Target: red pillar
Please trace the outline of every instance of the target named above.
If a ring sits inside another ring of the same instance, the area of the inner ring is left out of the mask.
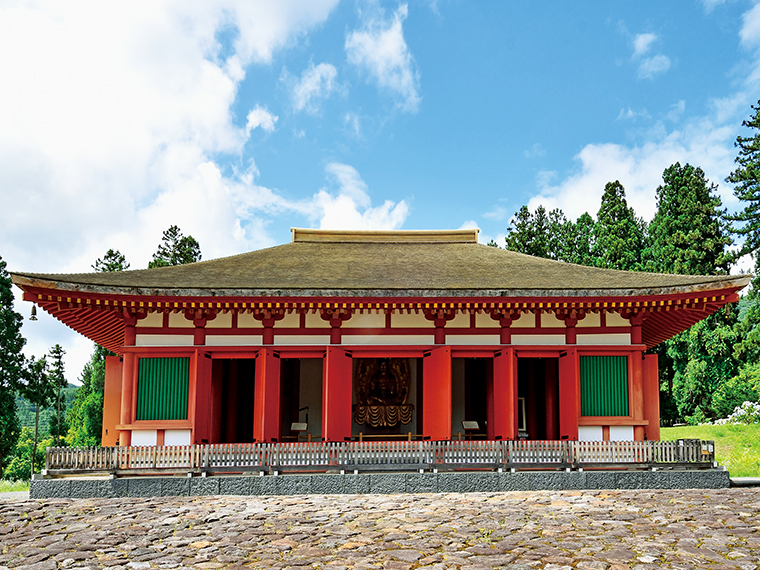
[[[211,416],[212,412],[212,361],[210,354],[196,350],[190,361],[188,416],[192,423],[192,441],[196,444],[206,444],[211,442],[212,434]]]
[[[509,347],[496,353],[493,362],[493,398],[494,404],[493,431],[495,439],[517,439],[518,435],[517,395],[517,363],[514,348]]]
[[[118,445],[119,439],[119,433],[116,429],[116,425],[120,423],[122,382],[123,378],[123,364],[121,359],[117,356],[106,356],[105,364],[104,402],[103,411],[102,434],[102,447],[108,447]]]
[[[494,396],[493,367],[493,360],[487,360],[486,377],[486,436],[489,441],[495,439],[494,434]]]
[[[350,440],[352,435],[352,387],[353,365],[350,353],[337,347],[328,346],[326,352],[323,363],[323,402],[322,425],[322,436],[324,441],[341,441]]]
[[[423,374],[423,434],[433,440],[447,440],[451,438],[452,385],[451,364],[451,348],[447,346],[432,350],[424,355]]]
[[[559,360],[559,431],[560,439],[567,440],[578,440],[578,420],[580,416],[580,364],[577,349],[569,347],[567,351],[562,353]]]
[[[643,376],[643,365],[642,352],[637,351],[630,354],[631,368],[631,408],[629,412],[635,420],[644,420],[644,399]],[[640,441],[644,439],[644,427],[639,425],[634,427],[634,439]]]
[[[136,356],[132,353],[125,353],[122,370],[120,424],[125,425],[130,425],[133,421],[133,394],[136,382]],[[124,346],[134,346],[136,341],[136,330],[135,326],[137,319],[126,314],[124,318],[125,323]],[[120,432],[119,437],[119,446],[129,446],[131,443],[131,430],[125,430]]]
[[[261,349],[257,355],[255,367],[254,423],[254,440],[258,442],[280,441],[280,359],[272,349]]]
[[[644,356],[643,367],[643,387],[644,409],[644,419],[649,421],[648,425],[644,427],[644,433],[647,440],[660,440],[660,417],[659,394],[659,379],[658,358],[657,354],[649,354]]]

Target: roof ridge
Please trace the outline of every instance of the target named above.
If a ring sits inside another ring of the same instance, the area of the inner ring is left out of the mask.
[[[439,230],[338,230],[291,228],[292,236],[292,243],[306,243],[310,242],[329,243],[478,243],[478,237],[479,229]]]

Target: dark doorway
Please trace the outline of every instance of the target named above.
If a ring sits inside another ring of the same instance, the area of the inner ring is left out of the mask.
[[[518,358],[518,400],[517,404],[518,426],[520,438],[532,440],[553,440],[559,438],[559,421],[558,382],[559,358]]]
[[[473,438],[485,438],[487,431],[487,400],[488,370],[489,360],[484,358],[466,358],[464,365],[464,400],[465,420],[477,422],[478,430],[468,430]]]
[[[211,422],[210,443],[253,443],[255,376],[255,359],[221,359],[213,361],[212,368]]]

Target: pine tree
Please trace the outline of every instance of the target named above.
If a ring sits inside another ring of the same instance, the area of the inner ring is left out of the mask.
[[[582,265],[591,266],[595,265],[593,254],[595,239],[594,235],[595,223],[592,217],[586,212],[579,217],[574,224],[569,223],[567,243],[564,256],[561,260],[571,263]]]
[[[720,198],[716,195],[717,187],[707,181],[701,168],[675,163],[663,172],[663,184],[656,190],[657,211],[649,226],[649,245],[645,250],[646,270],[662,273],[693,274],[728,274],[731,258],[725,250],[732,242]]]
[[[594,241],[592,255],[595,259],[596,265],[600,267],[633,271],[641,269],[641,255],[644,243],[643,221],[636,216],[632,208],[627,205],[624,188],[618,180],[606,184],[594,231]]]
[[[126,260],[125,256],[118,250],[109,249],[103,258],[99,258],[91,267],[97,272],[104,272],[123,271],[129,269],[130,265]]]
[[[739,223],[734,228],[735,233],[745,238],[740,254],[751,253],[755,255],[760,247],[760,100],[756,105],[752,105],[752,114],[749,119],[743,121],[742,125],[753,130],[753,134],[745,137],[739,135],[734,143],[739,150],[735,163],[739,166],[727,177],[726,181],[735,185],[734,194],[744,205],[742,211],[730,217],[731,220]]]
[[[12,291],[12,282],[6,270],[6,263],[0,257],[0,477],[10,453],[16,445],[20,432],[16,409],[15,391],[20,379],[24,362],[22,352],[25,340],[21,334],[22,317],[13,310],[14,299]]]
[[[56,414],[51,418],[51,435],[55,435],[55,446],[61,446],[61,437],[66,435],[65,418],[66,410],[61,408],[65,406],[63,390],[69,385],[66,380],[63,359],[65,352],[58,343],[49,351],[50,365],[49,379],[53,386],[54,393],[53,402],[55,405]]]
[[[153,260],[149,263],[148,268],[179,265],[196,262],[201,260],[201,253],[199,243],[191,236],[184,236],[178,226],[173,225],[163,233],[162,242],[159,246],[157,251],[153,256]]]

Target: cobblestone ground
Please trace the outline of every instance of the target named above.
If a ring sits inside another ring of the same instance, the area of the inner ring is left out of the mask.
[[[756,569],[760,560],[760,489],[728,489],[676,491],[590,491],[393,495],[325,495],[277,497],[221,497],[8,501],[0,503],[0,568],[42,570],[89,568],[132,570],[197,568],[202,569],[282,568],[332,570],[365,569],[412,570],[473,570],[494,568],[559,570],[567,568],[608,569],[699,568]]]

